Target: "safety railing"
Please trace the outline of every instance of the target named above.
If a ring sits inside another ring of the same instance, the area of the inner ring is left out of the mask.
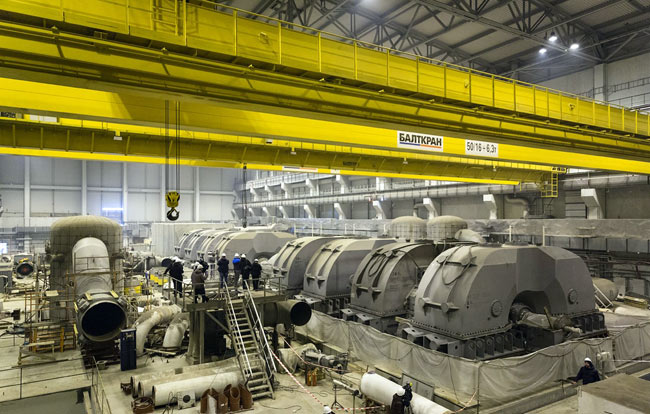
[[[65,0],[4,0],[0,8],[21,13],[57,20],[204,50],[215,51],[223,55],[238,56],[275,65],[281,65],[356,81],[401,89],[477,105],[484,105],[503,110],[643,135],[650,134],[650,116],[621,106],[461,66],[273,18],[207,0],[195,4],[180,0],[88,0],[82,3]]]
[[[103,381],[96,362],[93,357],[93,366],[91,372],[91,397],[93,401],[95,409],[94,413],[107,414],[111,414],[111,410],[109,401],[106,394]]]
[[[250,286],[247,286],[244,290],[244,300],[249,311],[251,319],[252,325],[251,329],[258,338],[257,342],[261,347],[267,370],[271,370],[274,372],[278,372],[273,358],[273,354],[267,339],[263,324],[258,312],[250,290]]]
[[[251,364],[246,349],[237,318],[237,314],[233,306],[231,296],[228,288],[224,289],[226,297],[226,304],[230,322],[231,320],[230,327],[232,333],[233,339],[236,343],[239,350],[238,355],[242,371],[244,378],[251,378],[253,374]]]

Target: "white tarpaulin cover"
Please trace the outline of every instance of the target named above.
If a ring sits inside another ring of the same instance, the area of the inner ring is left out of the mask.
[[[366,325],[337,319],[319,312],[315,312],[307,325],[295,328],[298,332],[319,341],[325,342],[348,351],[351,357],[394,371],[407,373],[412,377],[445,389],[461,403],[478,402],[484,406],[494,406],[534,393],[557,384],[557,380],[576,375],[586,356],[598,362],[597,354],[609,351],[619,366],[625,363],[617,361],[639,358],[650,353],[650,323],[622,328],[613,337],[589,339],[567,342],[540,350],[523,356],[504,358],[488,361],[475,361],[451,356],[416,345],[406,340],[380,332]]]

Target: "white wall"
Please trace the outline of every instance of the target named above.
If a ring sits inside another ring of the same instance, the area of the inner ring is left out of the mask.
[[[650,104],[650,52],[641,55],[607,64],[599,65],[593,68],[542,82],[541,85],[567,92],[592,96],[596,88],[596,99],[604,99],[613,103],[631,107],[647,104]],[[606,82],[607,90],[605,94],[599,93],[598,89],[603,87]],[[601,81],[604,77],[605,82]]]
[[[0,220],[0,227],[30,226],[48,226],[59,217],[82,214],[84,192],[82,188],[84,172],[83,161],[77,160],[0,155],[0,194],[5,211]],[[86,214],[101,215],[121,219],[120,211],[108,213],[105,208],[124,208],[123,198],[126,193],[126,222],[161,222],[165,211],[163,196],[164,190],[164,167],[159,165],[128,163],[125,168],[123,163],[87,161],[85,170],[86,178]],[[237,174],[236,170],[182,166],[181,170],[179,210],[181,214],[179,221],[216,221],[229,220],[234,199],[233,191]],[[28,183],[29,209],[25,215],[25,187]],[[28,176],[25,175],[27,158],[29,162]],[[171,189],[175,189],[174,180],[169,180],[172,184]],[[195,195],[198,189],[198,205]],[[123,186],[126,182],[126,192]]]

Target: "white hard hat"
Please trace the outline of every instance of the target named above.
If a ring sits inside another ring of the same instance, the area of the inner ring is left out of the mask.
[[[201,264],[199,262],[195,262],[194,264],[194,268],[202,267],[201,266]]]
[[[587,356],[584,360],[584,362],[590,362],[591,364],[592,360],[588,357]]]
[[[222,257],[226,257],[226,253],[222,253],[221,257],[222,255]]]
[[[234,257],[240,257],[239,253],[235,253]]]
[[[241,255],[242,258],[246,258],[246,255],[244,254]]]
[[[328,414],[332,413],[332,409],[328,406],[324,406],[323,410],[323,414]]]
[[[399,396],[404,396],[405,392],[404,388],[401,388],[395,393]]]
[[[254,263],[255,261],[257,264],[258,260],[259,259],[254,259]]]

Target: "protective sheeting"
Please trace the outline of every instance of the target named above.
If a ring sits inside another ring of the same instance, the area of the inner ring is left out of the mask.
[[[484,407],[495,406],[557,385],[557,380],[576,375],[586,356],[597,362],[600,352],[609,352],[620,366],[629,359],[639,358],[650,353],[650,323],[624,328],[613,337],[589,339],[564,343],[522,356],[505,358],[488,361],[475,361],[451,356],[419,346],[400,338],[380,332],[366,325],[336,319],[319,312],[313,312],[313,316],[307,325],[295,330],[311,338],[331,344],[348,351],[351,357],[370,363],[391,371],[408,373],[412,377],[445,389],[461,403],[479,403]],[[598,361],[596,367],[601,368]]]

